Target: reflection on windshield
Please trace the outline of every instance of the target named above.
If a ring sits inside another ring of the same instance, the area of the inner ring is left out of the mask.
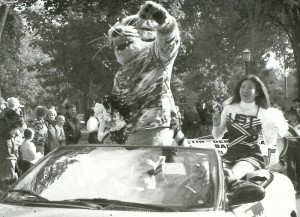
[[[213,191],[216,181],[211,178],[216,177],[215,173],[214,162],[209,162],[209,159],[214,159],[212,155],[215,152],[194,149],[176,148],[127,148],[121,147],[76,147],[60,149],[53,153],[52,156],[44,161],[16,185],[14,189],[22,189],[34,192],[47,199],[53,201],[79,199],[84,199],[101,198],[131,202],[149,204],[177,206],[191,206],[195,205],[203,207],[210,206],[214,199],[214,193]]]

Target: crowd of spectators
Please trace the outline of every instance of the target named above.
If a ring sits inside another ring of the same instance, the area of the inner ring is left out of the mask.
[[[18,179],[21,174],[25,172],[35,163],[41,158],[54,149],[59,146],[77,144],[82,135],[80,121],[77,116],[76,106],[72,104],[67,104],[65,108],[66,112],[63,114],[59,112],[54,106],[37,106],[34,110],[32,116],[32,120],[26,120],[25,122],[23,111],[24,111],[24,107],[17,98],[12,97],[5,100],[0,97],[0,171],[0,189],[5,189]]]

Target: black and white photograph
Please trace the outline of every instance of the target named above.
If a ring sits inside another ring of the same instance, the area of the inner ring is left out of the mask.
[[[129,217],[142,215],[146,217],[188,216],[211,217],[300,217],[300,0],[57,0],[0,0],[0,217],[7,217]]]

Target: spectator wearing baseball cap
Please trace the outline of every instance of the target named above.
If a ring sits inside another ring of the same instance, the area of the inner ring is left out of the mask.
[[[11,97],[7,99],[7,108],[10,109],[15,110],[19,115],[20,116],[23,118],[23,113],[21,108],[25,107],[20,103],[18,99],[14,97]]]
[[[26,127],[27,129],[27,125],[25,123],[23,112],[22,108],[25,106],[21,104],[18,99],[14,97],[11,97],[7,99],[7,107],[8,111],[10,109],[16,111],[16,112],[21,118],[23,122],[23,127],[21,129],[22,133]]]
[[[9,98],[7,100],[7,106],[12,109],[15,110],[19,108],[25,107],[19,102],[19,100],[17,98],[13,97]]]

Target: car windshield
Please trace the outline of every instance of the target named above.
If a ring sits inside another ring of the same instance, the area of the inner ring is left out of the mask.
[[[172,207],[212,207],[216,198],[217,181],[216,156],[214,151],[192,148],[156,147],[131,147],[119,146],[115,147],[89,146],[65,146],[53,152],[49,155],[26,175],[21,178],[14,187],[10,189],[10,192],[31,192],[30,194],[40,197],[47,201],[94,200],[103,199],[141,204],[160,205]],[[21,197],[17,200],[26,200],[26,197]]]

